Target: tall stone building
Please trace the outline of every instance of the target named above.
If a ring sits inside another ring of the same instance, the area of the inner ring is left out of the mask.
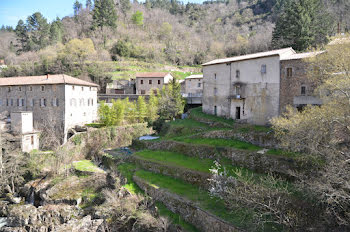
[[[223,59],[214,60],[207,63],[203,64],[203,111],[207,113],[243,121],[254,124],[263,125],[268,124],[270,119],[281,114],[287,104],[291,104],[295,106],[300,106],[311,103],[316,104],[321,102],[311,95],[312,84],[306,81],[305,68],[303,59],[316,54],[310,53],[298,54],[291,48],[275,50]],[[290,75],[291,69],[295,77],[287,79],[287,75]],[[304,92],[306,86],[310,86],[305,95]]]
[[[151,89],[152,90],[156,92],[162,89],[164,85],[167,85],[171,79],[173,79],[172,75],[170,73],[162,72],[151,72],[147,73],[137,73],[136,76],[136,94],[150,94]]]
[[[0,113],[6,113],[9,115],[13,112],[29,111],[33,112],[34,128],[40,130],[46,127],[51,127],[62,134],[62,139],[66,139],[68,130],[78,125],[82,125],[93,122],[97,119],[97,93],[98,85],[65,75],[47,75],[45,76],[11,77],[12,78],[0,78]]]

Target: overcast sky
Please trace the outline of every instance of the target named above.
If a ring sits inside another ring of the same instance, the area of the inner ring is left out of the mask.
[[[0,0],[0,25],[9,25],[15,27],[20,19],[25,21],[28,16],[36,12],[41,12],[50,22],[56,18],[57,16],[61,18],[65,16],[73,14],[73,4],[75,0]],[[189,0],[191,2],[201,2],[204,0]],[[85,0],[80,0],[81,4],[82,2],[85,6]],[[188,0],[185,0],[182,2],[188,2]]]

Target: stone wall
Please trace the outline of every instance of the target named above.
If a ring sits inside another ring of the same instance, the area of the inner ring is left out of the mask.
[[[294,103],[294,98],[302,96],[301,91],[302,86],[306,87],[306,92],[304,97],[308,96],[313,98],[313,92],[316,87],[316,83],[311,80],[307,77],[307,65],[306,61],[299,59],[294,60],[282,60],[281,63],[280,99],[280,112],[284,112],[287,105],[296,106]],[[292,76],[288,77],[287,74],[287,68],[292,68]],[[320,103],[320,100],[314,99],[316,103]]]
[[[216,232],[220,231],[231,232],[242,231],[225,221],[206,211],[205,211],[190,201],[184,198],[160,188],[156,188],[147,184],[144,180],[134,175],[133,179],[139,187],[149,194],[153,199],[160,201],[169,209],[173,212],[179,214],[188,222],[196,226],[200,231],[207,232]]]
[[[255,132],[251,131],[248,133],[241,132],[237,132],[237,130],[217,130],[215,131],[211,131],[202,133],[200,137],[207,138],[214,138],[231,139],[233,138],[238,140],[243,141],[259,146],[267,148],[274,148],[272,149],[280,148],[279,144],[275,138],[274,135],[273,131],[267,133],[265,132]]]
[[[198,185],[206,189],[210,186],[209,185],[208,179],[211,177],[210,173],[206,173],[188,169],[166,164],[160,164],[143,159],[136,156],[133,156],[128,160],[136,164],[146,170],[156,173],[161,173],[159,174],[170,176],[179,179],[181,179],[192,184]]]
[[[297,158],[291,158],[286,156],[280,155],[261,154],[254,151],[239,150],[237,149],[225,147],[216,147],[204,145],[197,145],[173,141],[138,141],[133,144],[139,148],[154,150],[164,150],[181,153],[193,157],[214,159],[220,161],[220,157],[228,158],[232,161],[232,165],[239,166],[254,170],[261,173],[272,173],[291,179],[296,178],[296,172],[303,171],[312,171],[314,167],[313,160],[307,156],[301,156]]]

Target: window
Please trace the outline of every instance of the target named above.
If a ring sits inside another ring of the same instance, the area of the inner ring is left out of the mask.
[[[287,77],[292,77],[293,75],[292,68],[288,68],[286,69],[287,75]]]
[[[9,106],[9,99],[6,99],[6,106]]]
[[[217,88],[214,88],[214,96],[218,95],[217,94]]]
[[[305,95],[306,93],[306,86],[301,86],[301,95]]]
[[[238,98],[238,95],[241,95],[241,86],[240,85],[236,85],[235,87],[235,91]]]
[[[266,64],[262,64],[264,65],[261,65],[261,74],[266,74]]]
[[[75,86],[73,84],[72,88],[73,92],[75,90]]]
[[[29,88],[29,91],[32,91],[32,86],[29,86],[28,90]]]
[[[236,78],[240,78],[240,70],[236,70]]]
[[[217,106],[214,106],[214,115],[217,115]]]
[[[45,91],[45,86],[41,86],[41,91]]]
[[[142,83],[140,84],[143,84],[143,80],[139,81]]]
[[[90,97],[87,102],[87,105],[90,106]]]
[[[30,106],[33,107],[35,104],[35,99],[32,99],[30,102]]]
[[[13,106],[14,104],[14,102],[12,98],[10,101],[10,105]]]
[[[21,86],[17,88],[19,89],[17,90],[22,91],[22,87]]]
[[[76,99],[72,98],[70,101],[70,106],[76,106]]]
[[[94,105],[93,100],[92,98],[91,100],[91,105],[93,106]]]
[[[8,87],[8,92],[11,92],[11,87]]]
[[[16,99],[18,100],[17,104],[18,102],[18,106],[24,106],[24,99]]]
[[[158,93],[157,89],[154,89],[153,91],[154,95],[157,95]]]
[[[198,87],[200,88],[201,87],[201,83],[198,83]]]
[[[145,94],[145,90],[141,90],[141,93],[142,95]]]
[[[40,106],[42,107],[46,107],[46,99],[42,98],[41,100],[40,98]]]
[[[158,80],[158,85],[162,84],[161,83],[161,80]]]
[[[81,87],[81,90],[84,91],[84,87]]]
[[[54,98],[52,101],[52,106],[56,106],[55,107],[59,106],[59,99],[58,98]]]
[[[92,91],[92,87],[89,87],[89,90]]]
[[[84,106],[84,99],[82,97],[79,101],[79,105],[82,106]]]
[[[152,84],[152,80],[149,80],[149,84]]]
[[[217,77],[216,72],[214,75],[214,78],[216,81]]]
[[[17,99],[17,106],[21,106],[20,103],[20,99]]]
[[[32,134],[31,139],[31,145],[34,145],[34,136]]]

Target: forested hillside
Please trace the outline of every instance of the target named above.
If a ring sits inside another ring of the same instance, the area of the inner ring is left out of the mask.
[[[49,23],[41,13],[37,12],[28,17],[26,21],[20,20],[16,28],[7,27],[3,26],[0,33],[0,58],[4,58],[8,65],[21,65],[21,67],[11,68],[1,74],[5,76],[42,74],[46,72],[54,73],[65,72],[78,77],[86,72],[91,76],[92,70],[82,66],[88,61],[117,61],[131,58],[144,61],[176,65],[197,65],[212,59],[267,50],[273,48],[292,46],[297,50],[303,50],[321,45],[327,42],[327,37],[338,32],[346,32],[350,27],[350,18],[346,13],[350,6],[348,0],[291,0],[243,0],[207,1],[202,4],[184,3],[174,0],[148,0],[143,2],[124,0],[100,0],[81,2],[72,0],[74,15],[61,18]],[[101,67],[107,72],[115,71],[115,67]]]

